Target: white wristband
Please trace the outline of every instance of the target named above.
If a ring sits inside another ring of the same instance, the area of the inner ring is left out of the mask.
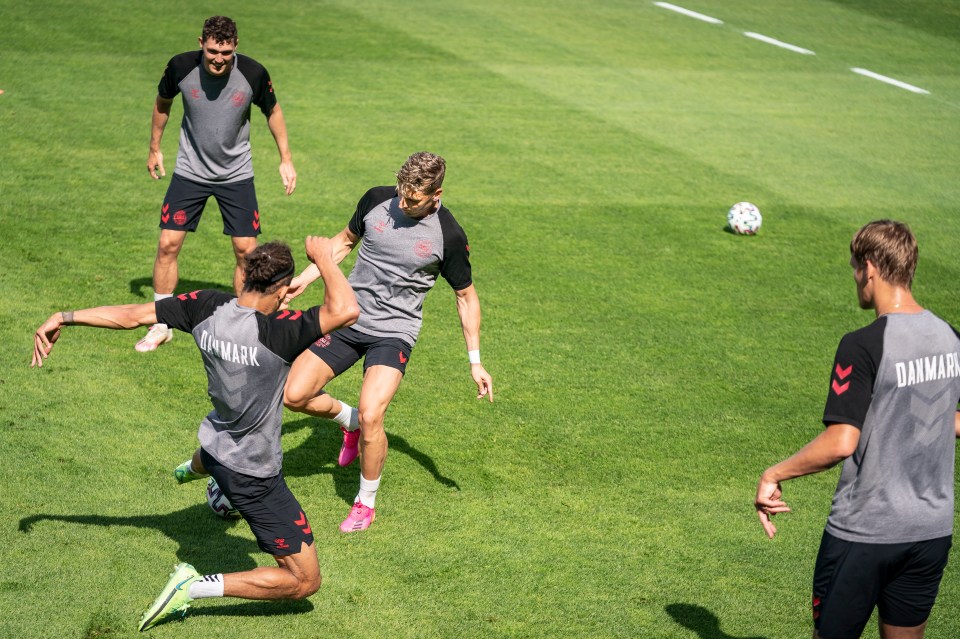
[[[480,353],[479,349],[473,350],[468,351],[469,364],[480,364]]]

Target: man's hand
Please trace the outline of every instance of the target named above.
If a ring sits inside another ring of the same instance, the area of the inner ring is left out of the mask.
[[[755,507],[761,523],[768,537],[772,539],[777,530],[772,521],[772,517],[778,513],[791,512],[791,510],[781,498],[782,492],[780,483],[768,477],[766,471],[760,479],[755,500]]]
[[[151,150],[148,156],[147,165],[148,172],[152,179],[158,180],[165,175],[165,170],[163,164],[163,155],[161,151],[153,151]]]
[[[292,162],[293,161],[283,161],[279,167],[279,171],[287,197],[295,191],[296,186],[297,174]]]
[[[330,238],[319,236],[308,236],[305,241],[305,248],[308,259],[315,264],[325,259],[332,259],[332,255],[331,250],[332,246]]]
[[[477,400],[486,396],[491,404],[494,400],[492,377],[484,368],[481,364],[471,364],[471,374],[477,386],[478,390]]]
[[[43,359],[47,358],[55,342],[60,338],[62,323],[62,316],[59,312],[54,314],[39,327],[35,333],[35,338],[34,351],[31,366],[42,367],[43,363]]]

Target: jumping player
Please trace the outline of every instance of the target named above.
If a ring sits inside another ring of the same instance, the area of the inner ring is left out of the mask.
[[[473,283],[466,234],[440,200],[446,165],[442,157],[421,151],[410,156],[396,175],[397,185],[370,188],[360,200],[347,226],[332,240],[333,258],[338,264],[359,244],[359,254],[350,278],[362,313],[356,325],[323,336],[294,362],[283,399],[289,409],[338,421],[344,433],[338,464],[346,466],[361,453],[360,489],[350,513],[340,526],[342,533],[366,530],[375,518],[375,501],[388,447],[383,418],[400,384],[421,327],[423,300],[440,275],[453,289],[473,379],[478,387],[478,399],[485,396],[493,402],[493,381],[480,362],[480,302]],[[364,372],[357,410],[321,392],[328,382],[364,357]],[[293,281],[287,299],[291,299],[318,276],[318,270],[310,266]]]
[[[918,304],[910,292],[918,257],[917,243],[907,225],[885,219],[867,224],[855,234],[849,250],[860,307],[875,310],[876,321],[843,337],[836,352],[823,419],[826,428],[795,455],[765,470],[760,479],[754,504],[765,532],[771,539],[776,532],[771,516],[791,510],[782,499],[781,482],[825,470],[843,461],[843,467],[815,565],[812,601],[815,639],[849,639],[860,637],[875,607],[879,614],[880,636],[884,639],[921,639],[948,559],[953,529],[955,440],[960,434],[960,337],[951,326]]]
[[[192,458],[174,472],[179,483],[210,474],[250,526],[261,549],[274,557],[277,565],[238,573],[199,575],[189,563],[178,563],[164,589],[140,621],[140,631],[185,613],[191,602],[199,598],[223,596],[251,599],[300,599],[317,592],[321,578],[311,527],[299,503],[288,488],[281,469],[282,391],[292,361],[326,331],[348,326],[356,320],[359,311],[351,287],[333,261],[328,238],[309,237],[306,241],[306,253],[316,266],[325,284],[324,304],[301,312],[279,311],[295,270],[289,247],[275,241],[255,248],[246,259],[240,298],[218,291],[199,291],[145,304],[103,307],[55,313],[36,332],[32,365],[42,366],[65,326],[78,325],[127,330],[160,322],[192,334],[202,353],[213,410],[202,420],[198,435],[201,445]]]
[[[240,292],[244,256],[256,247],[262,221],[257,202],[249,137],[251,104],[265,115],[280,155],[279,170],[287,196],[294,192],[297,178],[288,144],[286,125],[267,70],[253,59],[236,53],[238,38],[236,24],[228,17],[216,16],[205,21],[199,41],[201,49],[180,54],[170,59],[159,85],[153,112],[147,169],[152,179],[159,179],[165,172],[160,145],[174,98],[180,93],[184,110],[176,166],[160,211],[160,235],[153,273],[154,301],[172,296],[178,281],[178,258],[187,234],[196,230],[209,196],[216,198],[223,220],[223,233],[231,236],[235,255],[234,290]],[[159,322],[135,345],[138,352],[148,352],[171,340],[174,332]]]

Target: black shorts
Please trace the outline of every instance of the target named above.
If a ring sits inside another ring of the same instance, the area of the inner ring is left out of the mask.
[[[232,183],[210,184],[195,182],[181,177],[175,173],[172,177],[161,209],[160,228],[165,229],[194,232],[197,227],[208,198],[212,196],[216,199],[223,219],[223,233],[235,237],[255,237],[261,233],[261,225],[253,178]]]
[[[300,552],[303,543],[310,545],[314,540],[310,526],[301,506],[286,484],[282,473],[270,478],[258,478],[238,473],[225,467],[201,448],[201,462],[233,505],[248,523],[255,536],[260,549],[273,556],[286,556]]]
[[[952,543],[952,536],[918,542],[891,544],[873,544],[844,541],[824,532],[815,567],[813,585],[813,620],[819,634],[826,639],[859,638],[876,605],[881,621],[894,626],[912,627],[924,624],[934,604]]]
[[[309,350],[322,359],[333,371],[335,375],[339,375],[348,369],[362,357],[364,357],[364,372],[372,365],[382,365],[397,369],[404,374],[413,347],[401,338],[371,336],[348,327],[323,336],[310,346]]]

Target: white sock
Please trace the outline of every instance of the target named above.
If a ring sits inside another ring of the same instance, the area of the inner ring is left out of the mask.
[[[190,598],[195,599],[215,597],[223,597],[224,590],[223,577],[223,573],[208,575],[203,576],[200,580],[195,581],[190,585],[188,594]]]
[[[346,430],[351,432],[359,428],[358,415],[358,410],[341,401],[340,400],[341,410],[333,419]]]
[[[155,302],[172,297],[173,296],[172,292],[171,294],[160,294],[155,292],[154,295],[154,300]]]
[[[381,479],[380,477],[374,480],[369,480],[360,475],[360,487],[359,492],[355,500],[372,509],[375,508],[376,495]]]
[[[192,457],[189,461],[189,463],[188,467],[189,471],[195,475],[201,476],[204,474],[199,472],[194,468],[193,463],[192,464],[193,460]]]

